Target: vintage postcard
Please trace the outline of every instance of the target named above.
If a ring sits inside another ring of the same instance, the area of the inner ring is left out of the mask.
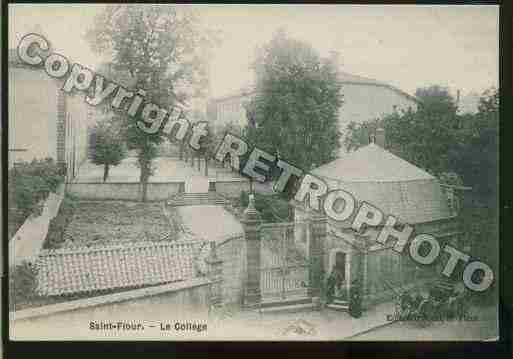
[[[499,6],[270,5],[10,4],[8,10],[8,197],[9,339],[14,340],[219,341],[223,340],[302,341],[494,341],[498,339],[498,270]]]

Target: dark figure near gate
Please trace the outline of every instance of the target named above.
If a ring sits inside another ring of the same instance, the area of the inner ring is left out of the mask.
[[[362,314],[361,286],[359,281],[356,279],[352,281],[350,289],[349,312],[350,315],[355,318],[359,318]]]
[[[329,276],[327,280],[327,303],[331,303],[336,298],[340,296],[340,292],[343,292],[343,286],[345,282],[345,276],[343,271],[337,266],[335,266]]]

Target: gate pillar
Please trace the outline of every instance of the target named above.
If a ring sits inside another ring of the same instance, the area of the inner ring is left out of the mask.
[[[215,307],[221,305],[223,301],[223,290],[222,286],[223,280],[223,267],[222,269],[223,262],[217,255],[216,245],[213,240],[210,244],[210,252],[208,256],[205,260],[207,267],[207,275],[212,282],[210,292],[210,298],[209,308]]]
[[[315,211],[309,210],[308,221],[308,245],[309,267],[309,280],[308,295],[311,297],[319,297],[321,294],[321,288],[323,280],[324,264],[324,244],[327,238],[327,218],[323,215]]]
[[[245,284],[243,302],[245,306],[253,306],[259,303],[261,299],[260,285],[261,245],[260,241],[261,237],[260,233],[261,217],[260,213],[256,209],[254,203],[254,194],[249,194],[249,203],[244,213],[242,221],[246,244],[246,270],[247,276]]]

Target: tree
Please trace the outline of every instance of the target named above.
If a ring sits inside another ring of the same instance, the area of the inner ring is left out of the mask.
[[[241,127],[238,123],[232,122],[227,122],[222,124],[218,124],[214,126],[209,126],[212,134],[213,140],[210,144],[211,145],[210,152],[214,158],[215,152],[219,144],[222,143],[224,136],[229,133],[242,138],[248,138],[245,133],[245,129]],[[222,164],[223,166],[227,166],[231,162],[227,155]]]
[[[208,171],[208,167],[210,159],[214,157],[216,152],[217,147],[220,142],[215,141],[213,129],[210,123],[208,123],[207,128],[207,135],[201,137],[200,142],[200,147],[199,154],[203,157],[205,162],[205,167],[204,174],[207,178],[209,174]]]
[[[249,124],[245,130],[247,139],[260,148],[274,154],[278,152],[280,156],[297,166],[308,169],[314,164],[319,165],[333,159],[339,146],[338,111],[342,103],[341,86],[337,79],[337,67],[333,62],[321,59],[319,55],[309,44],[289,38],[283,31],[279,31],[265,47],[259,50],[253,65],[256,77],[256,94],[246,106]]]
[[[499,146],[498,142],[499,138],[499,97],[497,89],[491,88],[483,92],[479,104],[477,113],[472,115],[466,115],[462,116],[460,133],[461,150],[458,157],[454,160],[456,172],[461,174],[467,184],[473,187],[482,195],[491,198],[496,198],[498,195],[498,173],[499,169],[498,162]]]
[[[178,10],[176,6],[168,5],[123,5],[109,5],[97,16],[93,28],[86,34],[95,52],[110,56],[112,65],[116,71],[128,74],[136,89],[143,89],[146,93],[146,101],[156,103],[162,108],[171,108],[184,103],[191,96],[197,94],[207,87],[206,53],[216,38],[207,31],[202,31],[197,18],[193,12],[185,8]],[[146,201],[148,181],[154,171],[153,160],[158,154],[156,147],[164,140],[163,133],[148,134],[141,131],[134,120],[127,115],[122,116],[124,133],[128,148],[137,150],[143,194],[142,200]],[[189,93],[192,88],[195,93]]]
[[[415,93],[421,102],[417,111],[396,112],[381,119],[370,121],[360,125],[353,123],[348,126],[349,134],[345,144],[348,149],[357,148],[367,143],[368,133],[373,133],[378,126],[385,128],[388,150],[420,167],[438,175],[440,182],[457,186],[467,185],[473,189],[462,194],[460,218],[463,228],[467,234],[466,242],[471,245],[473,255],[491,265],[493,269],[498,269],[498,168],[499,108],[499,98],[497,89],[493,88],[487,90],[482,94],[477,114],[458,115],[456,106],[446,89],[436,86],[419,90]]]
[[[368,121],[362,124],[351,123],[348,127],[348,134],[344,143],[348,150],[352,150],[368,143],[368,137],[379,127],[385,128],[387,149],[402,158],[418,166],[434,173],[449,172],[454,168],[455,152],[459,151],[457,132],[459,123],[457,113],[457,106],[446,88],[437,86],[416,89],[416,96],[419,101],[417,110],[396,111],[379,119]]]
[[[116,166],[123,160],[126,154],[124,145],[118,131],[116,131],[114,127],[106,121],[101,121],[92,128],[89,140],[89,158],[91,162],[97,165],[103,165],[104,167],[103,181],[106,182],[109,174],[109,170],[110,166]]]

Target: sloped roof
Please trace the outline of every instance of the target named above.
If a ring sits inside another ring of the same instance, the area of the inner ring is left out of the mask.
[[[370,78],[348,73],[343,71],[339,70],[338,75],[338,79],[340,83],[345,84],[368,85],[386,87],[399,94],[406,97],[411,100],[418,103],[419,101],[416,97],[409,94],[402,90],[387,83],[383,82]],[[248,86],[223,96],[212,99],[213,102],[220,102],[234,98],[253,95],[256,91],[256,89],[252,87]]]
[[[44,296],[81,293],[103,290],[138,287],[168,283],[192,278],[196,276],[195,260],[204,242],[196,241],[162,241],[158,242],[141,242],[132,244],[71,248],[42,251],[37,262],[38,273],[37,277],[38,283],[37,292]]]
[[[331,190],[337,188],[346,190],[355,196],[357,201],[365,201],[381,209],[385,215],[394,215],[404,222],[413,224],[438,220],[451,217],[447,201],[436,178],[419,168],[387,151],[375,144],[370,144],[311,171],[313,174],[326,179]]]
[[[340,82],[345,83],[343,82],[352,83],[370,84],[373,85],[385,85],[385,83],[377,81],[377,80],[361,76],[348,73],[343,71],[339,71],[339,75],[338,78]]]
[[[377,181],[384,182],[414,180],[431,180],[436,179],[432,175],[404,160],[375,144],[372,143],[355,151],[348,153],[333,161],[317,168],[312,171],[315,174],[343,181]]]
[[[345,84],[354,84],[378,86],[384,87],[388,88],[397,93],[417,103],[420,101],[416,97],[411,95],[400,89],[384,82],[379,81],[374,79],[348,73],[343,71],[339,71],[338,79],[340,83]]]

